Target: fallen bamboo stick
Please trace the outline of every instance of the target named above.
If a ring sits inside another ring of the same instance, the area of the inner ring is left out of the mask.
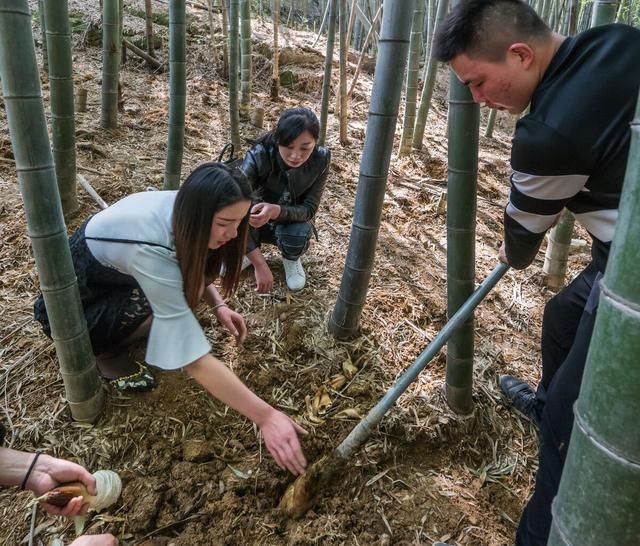
[[[81,185],[85,190],[98,204],[102,209],[106,209],[109,205],[104,201],[83,175],[79,174],[78,173],[77,178]]]
[[[151,56],[147,53],[141,49],[136,46],[128,40],[124,39],[123,42],[127,48],[137,55],[143,59],[152,67],[158,69],[162,67],[164,63]]]

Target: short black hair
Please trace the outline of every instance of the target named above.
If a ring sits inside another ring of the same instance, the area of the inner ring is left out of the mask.
[[[276,127],[258,139],[257,142],[267,146],[276,145],[287,146],[303,133],[307,130],[316,142],[319,137],[320,125],[317,117],[313,111],[305,107],[296,107],[285,110],[281,115],[277,123]]]
[[[544,41],[551,36],[551,30],[528,4],[520,0],[469,0],[460,2],[438,26],[434,38],[432,55],[434,59],[443,62],[448,62],[463,53],[472,58],[494,61],[504,60],[508,47],[512,44],[518,42]]]

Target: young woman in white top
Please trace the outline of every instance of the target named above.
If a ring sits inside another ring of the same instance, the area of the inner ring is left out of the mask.
[[[146,362],[165,370],[183,369],[215,397],[255,422],[261,429],[267,447],[278,464],[295,474],[302,473],[306,464],[297,436],[303,429],[281,412],[276,410],[252,392],[219,360],[210,354],[210,346],[194,312],[202,299],[212,307],[217,318],[241,344],[246,335],[246,325],[241,315],[229,308],[213,282],[223,270],[220,282],[223,295],[230,295],[237,285],[247,236],[251,189],[244,175],[219,163],[209,163],[198,166],[188,177],[179,191],[144,192],[130,195],[92,217],[70,238],[70,245],[90,337],[101,374],[120,388],[150,388],[154,379],[145,368],[136,367],[128,358],[128,344],[148,335]],[[47,335],[52,335],[42,295],[35,304],[35,314]]]

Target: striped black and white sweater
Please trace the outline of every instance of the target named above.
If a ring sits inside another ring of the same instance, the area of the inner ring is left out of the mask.
[[[604,271],[617,218],[631,135],[629,124],[634,114],[640,83],[640,31],[628,26],[616,24],[596,27],[564,41],[555,55],[532,98],[530,112],[517,123],[511,158],[512,173],[510,194],[504,217],[506,255],[511,266],[524,269],[532,262],[548,229],[552,226],[564,207],[572,211],[593,238],[592,257],[598,270]]]

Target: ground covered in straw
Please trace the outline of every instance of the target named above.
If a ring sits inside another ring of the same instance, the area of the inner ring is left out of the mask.
[[[111,469],[121,474],[125,488],[120,503],[87,521],[88,532],[114,532],[124,545],[338,545],[429,544],[438,539],[462,546],[509,546],[512,542],[520,511],[531,490],[536,466],[536,434],[529,424],[512,413],[499,395],[497,374],[510,373],[537,380],[539,372],[539,335],[542,307],[551,294],[544,288],[541,257],[525,272],[510,272],[476,312],[475,410],[465,419],[452,414],[442,396],[445,358],[440,354],[407,391],[355,457],[338,470],[336,483],[327,487],[313,509],[299,521],[286,521],[275,507],[292,478],[275,466],[250,422],[216,402],[183,373],[157,373],[159,387],[151,393],[129,397],[111,391],[104,415],[93,427],[72,422],[66,404],[54,348],[32,318],[32,303],[39,289],[16,177],[4,108],[0,100],[0,272],[0,415],[8,430],[8,444],[17,449],[38,450],[80,462],[92,470]],[[335,342],[325,330],[337,294],[347,248],[373,74],[362,73],[349,108],[349,145],[338,144],[338,119],[330,113],[327,143],[333,154],[331,174],[317,221],[320,236],[305,258],[309,286],[297,294],[288,293],[276,253],[266,253],[277,278],[274,292],[266,298],[256,295],[249,271],[231,304],[245,315],[250,335],[242,348],[236,347],[205,308],[199,314],[216,352],[258,394],[292,416],[310,432],[302,441],[309,462],[329,453],[379,399],[446,322],[446,71],[441,73],[422,151],[403,159],[393,155],[375,264],[359,337],[351,342]],[[168,111],[168,72],[150,72],[143,61],[130,55],[122,70],[123,104],[117,131],[100,128],[100,50],[90,38],[99,19],[97,2],[70,3],[78,21],[74,41],[75,82],[88,90],[88,111],[77,115],[78,169],[109,204],[130,193],[163,186]],[[183,175],[201,161],[214,159],[228,138],[228,91],[210,47],[206,12],[196,3],[188,3],[188,107]],[[265,128],[270,128],[284,108],[301,104],[317,109],[320,104],[324,42],[308,32],[282,29],[281,70],[290,71],[298,81],[275,101],[267,98],[271,66],[270,25],[254,19],[254,104],[265,108]],[[484,278],[496,263],[502,228],[502,208],[508,189],[508,150],[513,120],[499,120],[494,139],[481,138],[477,227],[477,280]],[[29,535],[30,494],[4,488],[0,493],[0,545],[18,545]],[[55,534],[72,540],[72,524],[38,513],[35,544],[47,544]],[[125,31],[132,39],[143,34],[142,1],[125,3]],[[81,214],[67,222],[70,232],[99,208],[80,188]],[[168,29],[161,22],[153,27],[160,39],[158,58],[166,60]],[[246,147],[261,131],[245,122],[241,129]],[[575,273],[586,258],[572,256],[570,269]],[[43,77],[43,93],[48,104],[48,81]],[[154,2],[154,9],[167,11],[164,3]],[[221,38],[218,14],[215,39]],[[144,358],[143,346],[133,356]],[[353,74],[356,56],[348,69]]]

